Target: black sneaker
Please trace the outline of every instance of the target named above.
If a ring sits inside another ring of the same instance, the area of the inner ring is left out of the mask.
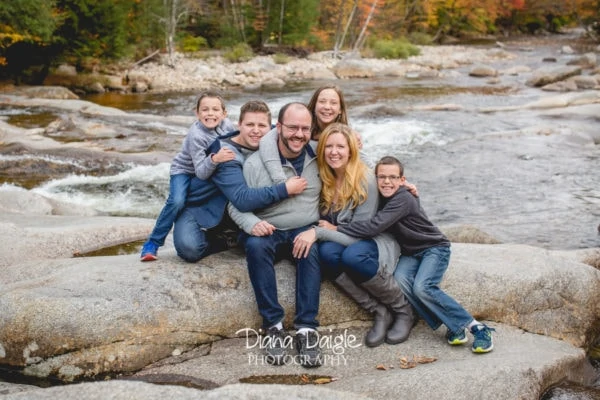
[[[306,368],[318,367],[322,365],[321,352],[319,344],[319,335],[317,331],[313,330],[310,330],[305,334],[300,333],[295,335],[295,346],[299,356],[299,360],[301,365]]]
[[[284,362],[287,355],[286,345],[288,340],[291,340],[283,329],[279,329],[276,327],[272,327],[267,330],[264,340],[264,346],[267,354],[266,359],[269,364],[276,365],[282,365]]]

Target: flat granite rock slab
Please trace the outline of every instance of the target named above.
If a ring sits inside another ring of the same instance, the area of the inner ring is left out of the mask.
[[[415,327],[408,341],[398,345],[383,345],[376,348],[368,348],[360,344],[366,328],[351,328],[331,331],[321,328],[325,342],[324,365],[319,368],[307,369],[299,366],[293,349],[284,366],[271,366],[264,361],[263,353],[256,345],[256,337],[228,339],[213,343],[209,354],[175,364],[162,363],[158,368],[150,366],[134,375],[136,379],[151,374],[175,374],[198,378],[219,386],[247,381],[271,383],[302,382],[320,383],[330,389],[378,399],[400,398],[405,399],[429,399],[433,398],[464,399],[482,398],[489,399],[537,399],[551,385],[565,379],[582,380],[586,363],[584,351],[565,342],[541,335],[532,334],[510,326],[489,322],[489,326],[496,328],[493,352],[485,354],[473,354],[470,349],[471,340],[463,346],[450,346],[446,343],[443,329],[434,332],[421,321]],[[411,364],[414,368],[401,368]]]

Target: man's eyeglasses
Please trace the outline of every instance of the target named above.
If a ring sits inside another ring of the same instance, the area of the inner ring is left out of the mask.
[[[304,134],[306,134],[310,133],[311,127],[309,126],[289,125],[282,123],[280,124],[293,132],[297,132],[300,131]]]
[[[376,177],[378,181],[383,182],[387,180],[390,180],[391,182],[395,182],[399,180],[401,177],[402,176],[392,175],[377,175]]]

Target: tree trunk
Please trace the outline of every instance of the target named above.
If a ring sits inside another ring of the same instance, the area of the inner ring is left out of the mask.
[[[164,0],[163,4],[165,5],[166,14],[166,44],[168,55],[168,65],[173,68],[175,65],[174,54],[175,56],[175,48],[174,39],[176,30],[177,20],[177,9],[179,4],[179,0]]]
[[[282,44],[283,24],[284,16],[285,4],[285,0],[281,0],[280,18],[279,25],[279,30],[278,45],[281,46]]]
[[[374,0],[371,7],[370,11],[364,24],[357,40],[354,46],[353,51],[359,51],[360,49],[363,45],[365,40],[365,36],[368,25],[373,15],[378,2],[378,0]]]
[[[344,31],[340,38],[339,42],[336,42],[334,49],[334,57],[338,57],[338,52],[342,49],[347,33],[354,17],[356,11],[358,7],[358,0],[354,0],[354,2],[352,10],[349,16],[345,26]]]
[[[338,17],[336,23],[335,38],[333,52],[333,57],[337,59],[338,52],[340,48],[340,43],[342,35],[341,28],[343,16],[343,11],[345,3],[345,1],[341,0],[338,12]]]
[[[269,30],[267,31],[270,32],[270,29],[268,29],[270,26],[270,20],[271,0],[267,0],[266,8],[265,13],[266,17],[265,24],[265,28]],[[266,42],[270,40],[270,35],[266,36],[266,37],[261,33],[262,38],[261,47],[262,48],[263,48]]]

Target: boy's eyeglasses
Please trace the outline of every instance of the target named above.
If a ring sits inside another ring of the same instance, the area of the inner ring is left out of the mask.
[[[282,123],[280,124],[293,132],[297,132],[300,131],[304,134],[310,133],[311,127],[309,126],[289,125]]]
[[[389,180],[392,182],[398,181],[401,177],[402,176],[392,175],[377,175],[376,177],[378,181],[383,182],[387,180]]]

